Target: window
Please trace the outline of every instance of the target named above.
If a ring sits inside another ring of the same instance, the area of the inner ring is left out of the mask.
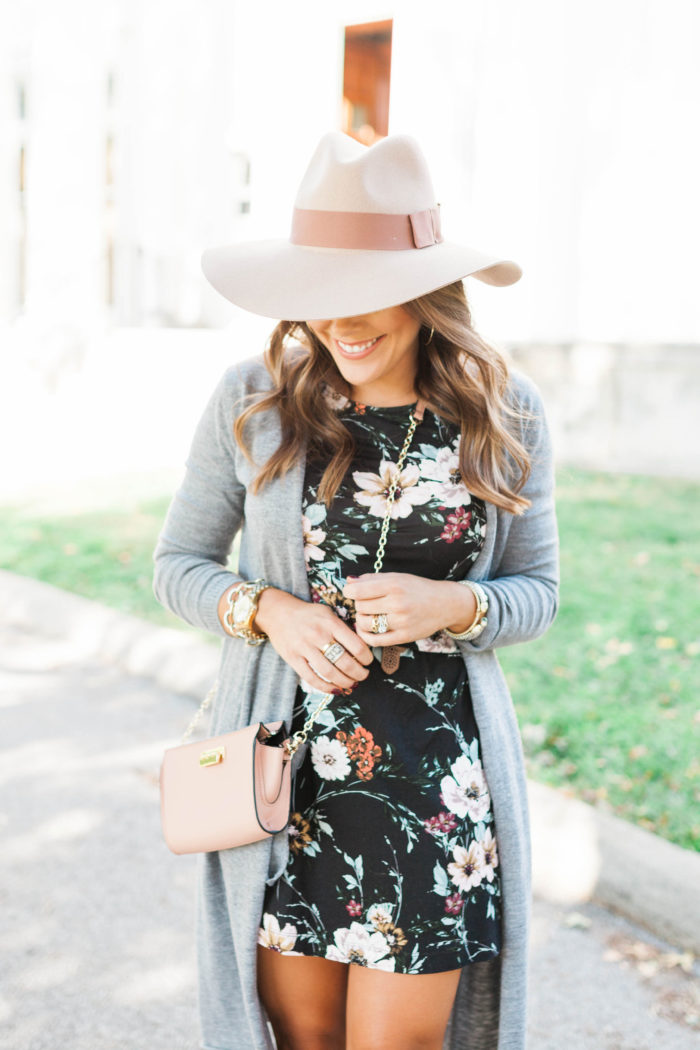
[[[367,145],[388,134],[392,31],[392,19],[378,22],[347,26],[345,30],[343,90],[343,131]]]

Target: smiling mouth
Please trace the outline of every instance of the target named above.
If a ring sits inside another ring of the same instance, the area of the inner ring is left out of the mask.
[[[344,356],[356,358],[370,353],[375,347],[384,337],[384,335],[360,342],[348,342],[335,338],[334,340],[337,347]]]

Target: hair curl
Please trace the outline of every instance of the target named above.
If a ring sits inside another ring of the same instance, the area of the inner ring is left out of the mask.
[[[507,396],[508,368],[503,355],[475,332],[463,284],[460,280],[402,305],[404,310],[421,323],[416,392],[436,414],[460,428],[460,473],[468,491],[514,514],[521,514],[531,502],[519,494],[530,473],[530,456],[515,432],[527,414]],[[253,484],[254,491],[287,472],[302,455],[328,460],[317,495],[329,506],[352,461],[355,448],[353,437],[324,394],[324,383],[337,391],[348,389],[328,350],[303,321],[282,321],[273,329],[263,358],[273,381],[273,389],[245,407],[234,423],[234,437],[250,459],[244,429],[253,414],[273,407],[280,415],[282,439],[279,447],[258,472]]]

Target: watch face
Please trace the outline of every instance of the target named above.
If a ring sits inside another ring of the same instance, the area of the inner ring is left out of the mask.
[[[243,593],[237,597],[234,603],[233,612],[234,623],[235,627],[246,626],[249,619],[254,608],[253,602],[247,594]]]

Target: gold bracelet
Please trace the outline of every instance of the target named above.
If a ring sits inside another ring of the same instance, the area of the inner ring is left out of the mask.
[[[227,633],[233,637],[237,637],[233,624],[234,603],[239,591],[245,581],[241,581],[231,587],[226,599],[227,605],[223,613],[222,620],[223,626]]]
[[[454,640],[472,640],[478,637],[487,625],[486,614],[488,610],[488,596],[482,587],[478,584],[468,580],[455,581],[469,588],[472,592],[476,601],[476,609],[473,621],[465,631],[457,633],[452,631],[448,628],[444,628],[445,633]]]
[[[222,618],[223,626],[227,633],[233,637],[243,638],[248,645],[260,645],[267,639],[267,635],[251,628],[256,614],[259,595],[270,586],[264,579],[257,579],[253,581],[243,581],[233,586],[227,597],[227,606]]]

